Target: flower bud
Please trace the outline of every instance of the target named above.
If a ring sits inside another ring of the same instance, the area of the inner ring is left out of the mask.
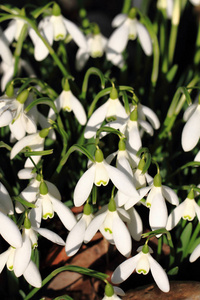
[[[14,89],[13,84],[9,84],[6,89],[6,91],[5,91],[7,96],[11,98],[12,96],[13,98],[14,93]]]
[[[105,295],[108,297],[112,297],[114,294],[114,290],[113,286],[109,283],[107,283],[105,287]]]
[[[39,136],[42,138],[46,138],[49,132],[49,128],[45,128],[43,129],[39,132]]]
[[[22,104],[24,104],[26,101],[29,95],[29,90],[27,89],[23,90],[16,98],[16,100],[20,102]]]

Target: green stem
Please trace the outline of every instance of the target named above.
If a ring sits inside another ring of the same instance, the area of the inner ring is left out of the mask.
[[[125,0],[123,4],[122,13],[124,14],[128,14],[129,10],[130,10],[132,2],[132,0]]]

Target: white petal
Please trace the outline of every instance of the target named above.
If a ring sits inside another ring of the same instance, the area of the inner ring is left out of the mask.
[[[196,261],[199,257],[200,255],[200,243],[193,251],[189,258],[189,261],[192,262]]]
[[[86,230],[84,238],[84,242],[87,243],[92,239],[96,232],[97,232],[104,221],[106,217],[107,213],[107,209],[106,211],[94,217],[94,218],[89,225]]]
[[[177,194],[170,188],[168,186],[162,185],[162,191],[164,198],[172,204],[177,206],[178,204],[179,206],[179,200]]]
[[[128,201],[126,202],[124,206],[126,210],[130,209],[132,207],[144,197],[148,192],[151,187],[150,186],[144,187],[136,191],[138,192],[139,196],[135,197],[130,197]]]
[[[150,56],[151,55],[153,51],[151,38],[148,31],[144,25],[139,22],[136,23],[136,24],[138,36],[139,39],[142,47],[146,55]]]
[[[27,234],[24,234],[23,237],[23,243],[21,248],[16,249],[15,253],[13,266],[16,277],[20,277],[25,271],[29,263],[31,258],[31,254],[32,248],[31,242]]]
[[[63,21],[69,33],[72,37],[76,44],[81,48],[87,48],[87,45],[86,38],[79,28],[78,27],[77,25],[76,25],[72,22],[64,18],[63,17]]]
[[[29,179],[33,178],[34,174],[32,173],[33,169],[31,168],[27,168],[25,169],[21,169],[18,173],[18,175],[17,173],[19,179]]]
[[[29,218],[33,227],[39,228],[41,223],[42,215],[42,207],[41,200],[39,197],[36,203],[35,202],[36,208],[32,208],[29,213]]]
[[[16,248],[17,248],[21,247],[22,243],[22,237],[20,232],[17,226],[14,222],[14,221],[2,213],[0,211],[0,233],[5,240],[12,246]]]
[[[127,43],[128,43],[129,27],[126,21],[124,23],[113,32],[108,41],[107,47],[114,50],[115,51],[119,53],[122,53],[126,47]]]
[[[183,150],[186,152],[191,150],[195,147],[198,142],[200,135],[200,105],[198,105],[197,109],[186,123],[183,129],[182,134],[182,141],[181,139]]]
[[[74,192],[74,202],[75,206],[80,206],[86,201],[89,196],[92,189],[94,183],[95,173],[95,165],[92,165],[81,177],[77,183]]]
[[[52,183],[46,180],[45,181],[46,185],[47,184],[49,194],[53,196],[55,198],[59,200],[61,200],[61,195],[59,191],[56,186]]]
[[[152,201],[150,210],[149,221],[152,230],[155,230],[161,228],[165,228],[167,221],[168,216],[167,207],[164,199],[161,193],[156,193]]]
[[[116,294],[120,296],[125,296],[125,295],[124,291],[120,288],[116,286],[112,287],[114,288],[115,295]]]
[[[76,69],[79,71],[81,71],[84,67],[90,56],[88,50],[89,49],[82,48],[84,49],[80,48],[77,52],[76,57]]]
[[[132,126],[129,132],[128,141],[129,144],[131,148],[135,150],[136,151],[138,151],[142,146],[142,144],[140,134],[138,129],[138,125],[137,121],[129,121],[131,122],[131,126]]]
[[[11,112],[8,110],[6,111],[1,114],[0,115],[0,127],[2,127],[6,126],[12,122],[13,118]]]
[[[141,235],[143,231],[143,226],[141,218],[137,211],[133,208],[129,209],[128,211],[130,215],[131,219],[131,221],[127,223],[128,228],[130,232],[130,233],[134,240],[139,241],[141,239]]]
[[[73,94],[71,97],[72,98],[71,101],[72,109],[77,119],[82,126],[86,124],[87,119],[85,111],[82,104],[81,103]]]
[[[185,201],[183,202],[172,211],[168,218],[167,225],[166,224],[166,229],[169,231],[175,227],[178,223],[180,220],[182,216],[184,211],[185,205]]]
[[[25,136],[26,132],[22,119],[22,115],[21,115],[14,121],[16,122],[12,123],[9,124],[10,130],[15,138],[18,140],[20,140]]]
[[[116,168],[112,166],[108,165],[105,161],[105,166],[110,178],[113,183],[117,188],[117,189],[128,196],[138,196],[138,193],[135,188],[133,184],[127,176],[122,172]]]
[[[130,234],[125,224],[124,223],[117,214],[116,214],[113,219],[113,237],[116,247],[121,254],[127,257],[130,256],[131,251],[132,247],[132,243]]]
[[[51,198],[50,196],[52,202],[54,211],[55,211],[63,224],[68,230],[71,230],[74,226],[76,223],[76,219],[71,210],[63,203],[59,200],[56,199],[51,196]]]
[[[35,230],[41,235],[47,239],[59,245],[64,246],[65,244],[64,240],[57,234],[54,232],[45,228],[34,228],[34,230]]]
[[[6,37],[3,32],[0,36],[0,55],[2,58],[2,59],[8,66],[12,64],[13,58],[12,53],[8,45],[8,42]]]
[[[96,110],[95,111],[92,115],[88,121],[88,122],[85,129],[84,137],[87,139],[91,138],[92,137],[96,134],[97,129],[101,126],[102,123],[105,118],[107,110],[107,102],[102,105]]]
[[[126,20],[127,16],[128,15],[124,14],[120,13],[121,14],[116,15],[114,19],[113,19],[111,24],[113,28],[114,27],[118,27],[119,26]]]
[[[194,161],[199,162],[200,162],[200,151],[198,151],[194,159]]]
[[[26,136],[17,142],[12,149],[10,154],[10,158],[12,159],[25,147],[29,145],[38,134],[39,133],[37,133],[30,135]]]
[[[30,261],[28,266],[25,271],[23,275],[26,281],[31,285],[37,288],[40,288],[42,285],[42,281],[41,276],[34,262],[32,261]]]
[[[143,130],[146,132],[151,136],[153,136],[154,132],[152,127],[148,122],[143,120],[140,120],[138,121]]]
[[[7,262],[8,258],[10,254],[10,249],[12,248],[7,248],[9,249],[4,252],[0,254],[0,273],[1,273]]]
[[[78,222],[72,229],[68,235],[67,237],[65,249],[66,253],[68,256],[72,256],[75,255],[81,246],[83,242],[86,228],[86,223],[83,217]]]
[[[10,23],[9,21],[8,27],[4,30],[3,34],[7,42],[7,44],[11,44],[14,39],[14,38],[16,31],[17,26],[17,22],[14,18]]]
[[[200,223],[200,209],[199,205],[195,202],[194,203],[195,211],[198,219]]]
[[[117,168],[125,174],[130,178],[131,181],[133,177],[133,172],[130,164],[126,156],[124,155],[120,155],[125,151],[119,151],[117,158]]]
[[[183,119],[185,122],[188,121],[188,120],[192,115],[195,111],[198,105],[195,100],[195,103],[194,103],[189,106],[188,106],[183,115]],[[197,99],[198,101],[198,98]]]
[[[8,192],[2,183],[0,181],[0,204],[1,212],[3,212],[5,214],[14,214],[14,210],[12,201],[10,196]]]
[[[160,289],[164,292],[169,292],[170,288],[169,281],[167,276],[165,272],[161,266],[159,264],[150,254],[149,256],[149,261],[152,275],[156,283]]]
[[[119,265],[115,270],[112,275],[111,280],[113,283],[118,284],[126,280],[131,274],[135,269],[136,267],[136,265],[140,256],[140,253],[138,253],[138,254],[131,258],[126,260],[126,261]]]
[[[139,106],[139,107],[150,122],[155,129],[158,129],[160,126],[160,122],[157,116],[154,112],[153,110],[146,106],[142,105]]]
[[[3,74],[1,80],[1,89],[2,91],[6,89],[5,88],[8,82],[13,78],[14,70],[14,65],[9,65],[11,66],[6,66],[6,69]],[[1,68],[3,69],[3,61],[1,64]]]
[[[119,191],[118,191],[115,198],[116,205],[119,207],[123,206],[128,200],[129,200],[130,196],[128,196],[123,193]]]

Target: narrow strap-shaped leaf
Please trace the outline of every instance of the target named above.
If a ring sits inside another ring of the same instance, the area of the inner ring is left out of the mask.
[[[84,98],[85,98],[88,87],[89,76],[90,77],[92,75],[96,75],[100,78],[102,90],[103,89],[105,88],[105,78],[102,72],[98,69],[94,67],[92,67],[88,69],[85,75],[82,86],[82,93],[81,97]]]
[[[14,200],[19,202],[25,207],[32,208],[36,208],[35,204],[29,202],[25,200],[19,196],[14,196],[13,198]]]

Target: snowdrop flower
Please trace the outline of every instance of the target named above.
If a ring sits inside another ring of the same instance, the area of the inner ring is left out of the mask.
[[[69,34],[77,45],[81,48],[87,48],[86,38],[78,27],[72,22],[63,17],[59,5],[55,2],[52,12],[52,16],[46,17],[39,23],[38,27],[41,33],[50,45],[52,45],[54,41],[64,40],[67,36]],[[39,61],[43,60],[47,57],[49,53],[48,49],[44,43],[32,28],[31,28],[29,32],[30,35],[35,47],[34,50],[34,55],[36,60]]]
[[[111,281],[116,284],[118,284],[126,280],[131,274],[135,269],[138,274],[142,274],[145,275],[149,273],[150,270],[155,281],[159,288],[160,289],[164,292],[169,292],[170,288],[168,277],[163,269],[153,257],[151,256],[152,250],[146,243],[143,247],[139,247],[137,251],[139,252],[138,254],[133,257],[128,259],[117,267],[114,272],[112,276]]]
[[[153,184],[149,187],[150,191],[147,197],[146,202],[146,206],[149,207],[150,211],[149,218],[149,222],[152,229],[152,230],[156,230],[162,228],[166,228],[168,216],[168,213],[166,204],[165,199],[172,204],[177,206],[179,203],[178,197],[174,191],[168,187],[164,185],[162,185],[161,178],[160,174],[158,172],[153,179]]]
[[[21,94],[15,95],[14,92],[12,85],[10,85],[7,90],[5,95],[1,96],[0,99],[0,127],[3,127],[9,125],[9,127],[13,136],[18,140],[22,139],[25,135],[27,133],[31,134],[32,133],[36,132],[36,125],[32,117],[28,115],[24,112],[24,103],[25,103],[27,99],[29,94],[28,90],[25,90],[20,93]]]
[[[43,151],[44,149],[44,143],[45,139],[49,132],[49,128],[45,128],[40,131],[33,134],[28,135],[24,137],[15,144],[12,149],[10,155],[10,159],[12,159],[22,150],[26,147],[30,148],[31,151]],[[33,165],[32,161],[28,158],[27,159],[24,166],[26,168],[31,168],[34,166]],[[37,156],[32,156],[33,161],[37,164],[41,158],[41,155],[35,155]]]
[[[14,210],[12,201],[10,196],[7,190],[4,185],[0,182],[0,210],[3,214],[8,215],[12,215],[14,214]]]
[[[200,136],[200,104],[198,104],[195,108],[195,105],[192,105],[189,111],[189,118],[186,123],[184,127],[182,132],[182,136],[181,141],[183,149],[186,152],[191,151],[197,144],[199,140]]]
[[[83,69],[90,56],[93,58],[102,57],[104,53],[106,46],[107,42],[107,38],[104,37],[101,33],[98,25],[96,24],[95,23],[93,27],[91,33],[87,35],[86,39],[87,41],[87,48],[79,48],[76,55],[76,69],[80,71],[81,70]]]
[[[65,250],[68,256],[72,256],[76,254],[80,248],[84,240],[85,232],[87,228],[92,220],[94,216],[93,215],[91,212],[91,207],[87,202],[84,206],[83,214],[82,215],[78,221],[69,233],[66,240]]]
[[[195,261],[199,258],[200,254],[200,244],[197,246],[196,246],[189,258],[189,260],[191,263]]]
[[[17,226],[12,219],[11,219],[6,215],[0,211],[0,235],[13,247],[17,248],[21,247],[22,243],[22,237],[20,232]]]
[[[115,200],[112,197],[109,203],[109,204],[103,207],[102,208],[94,218],[91,222],[86,230],[84,238],[84,242],[87,243],[89,242],[98,230],[100,230],[102,234],[111,244],[115,244],[116,247],[121,254],[127,257],[130,255],[132,247],[132,243],[130,234],[126,226],[122,220],[116,208]]]
[[[84,136],[87,139],[91,138],[95,135],[97,130],[98,130],[105,119],[108,121],[111,120],[119,118],[124,118],[128,117],[123,106],[118,98],[118,93],[115,87],[113,87],[110,93],[110,95],[109,99],[94,112],[90,118],[86,126]]]
[[[113,27],[118,27],[112,34],[108,41],[108,49],[112,49],[118,53],[122,53],[125,49],[129,40],[134,40],[138,37],[141,45],[146,55],[150,56],[152,53],[152,42],[148,31],[144,25],[139,22],[136,18],[137,13],[135,8],[132,8],[129,13],[128,16],[125,14],[120,14],[115,17],[112,23]]]
[[[76,222],[76,220],[71,210],[63,203],[62,203],[60,199],[53,196],[57,193],[55,190],[55,186],[51,184],[51,188],[50,190],[48,189],[49,185],[45,181],[41,181],[39,189],[40,193],[38,197],[36,203],[35,201],[36,208],[32,208],[30,214],[34,216],[36,221],[38,225],[36,226],[40,227],[42,217],[45,220],[49,218],[53,218],[54,216],[54,212],[56,212],[61,221],[65,227],[69,230],[70,230],[75,226]],[[49,192],[53,190],[53,193]]]
[[[172,17],[173,8],[174,4],[174,0],[158,0],[157,3],[157,8],[162,10],[166,10],[168,20],[169,19],[173,18]]]
[[[14,271],[15,275],[18,277],[17,275],[18,271],[18,266],[22,267],[18,264],[17,265],[13,262],[15,262],[15,254],[17,249],[13,248],[14,247],[9,247],[6,251],[1,254],[0,255],[0,274],[5,266],[6,265],[8,270],[10,271]],[[42,281],[40,273],[35,264],[32,260],[29,260],[27,266],[24,271],[20,276],[23,275],[26,281],[30,284],[35,287],[40,288],[42,284]],[[24,260],[23,256],[20,262],[23,263]]]
[[[82,104],[81,103],[73,94],[70,89],[70,87],[68,81],[69,80],[66,80],[64,85],[64,89],[63,90],[56,100],[54,102],[59,113],[61,109],[62,109],[69,112],[73,111],[78,121],[82,126],[86,124],[87,119],[85,111]],[[48,116],[48,118],[55,120],[55,113],[51,107]]]
[[[107,282],[105,287],[105,291],[104,296],[102,299],[103,300],[120,300],[121,298],[116,295],[124,296],[125,296],[125,295],[124,291],[120,288],[118,287],[114,287],[109,283]]]
[[[185,220],[192,221],[196,215],[200,223],[200,208],[199,206],[194,199],[194,192],[195,191],[191,190],[188,195],[186,199],[177,207],[173,210],[169,216],[167,223],[166,229],[169,230],[171,230],[177,225],[181,218],[182,218]]]
[[[133,239],[137,241],[140,241],[142,232],[143,232],[143,225],[142,220],[140,216],[134,207],[129,208],[127,211],[130,217],[130,221],[127,222],[127,226],[130,233]]]
[[[127,195],[132,195],[139,196],[134,186],[130,180],[128,176],[127,176],[122,172],[116,168],[108,164],[104,159],[103,152],[98,148],[95,153],[95,162],[93,162],[89,168],[81,177],[76,185],[74,192],[74,202],[75,206],[80,206],[86,201],[89,196],[91,191],[94,183],[97,186],[102,186],[100,185],[106,186],[110,179],[117,188],[117,189],[121,191]]]

